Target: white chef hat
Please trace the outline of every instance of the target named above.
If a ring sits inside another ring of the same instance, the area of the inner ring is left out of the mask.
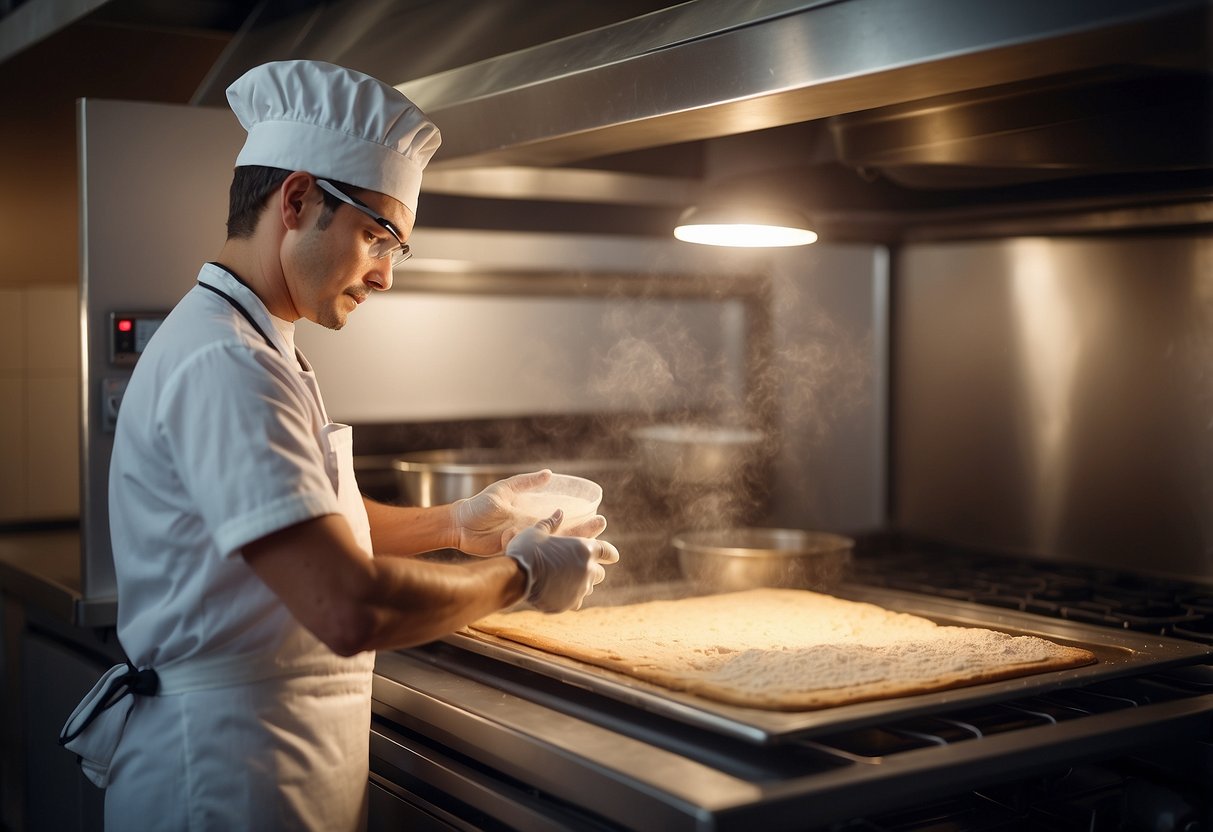
[[[394,197],[415,214],[423,169],[441,143],[439,130],[426,115],[398,90],[365,74],[324,62],[297,60],[266,63],[249,70],[226,90],[230,106],[248,135],[235,166],[259,165],[307,172]]]

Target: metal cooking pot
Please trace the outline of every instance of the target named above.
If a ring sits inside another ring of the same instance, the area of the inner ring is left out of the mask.
[[[740,482],[759,460],[763,435],[759,431],[741,428],[700,425],[659,424],[636,429],[630,432],[640,468],[653,480],[664,484],[700,486]]]
[[[548,468],[555,472],[583,477],[605,485],[630,470],[630,463],[619,460],[581,459],[544,459],[541,454],[510,449],[469,448],[422,451],[400,456],[393,461],[400,499],[406,504],[417,506],[434,506],[473,496],[494,482],[507,477]]]
[[[836,534],[789,529],[754,527],[681,532],[673,537],[672,544],[678,554],[679,566],[684,577],[699,587],[716,591],[730,591],[764,587],[778,587],[829,590],[843,578],[850,562],[854,541]]]

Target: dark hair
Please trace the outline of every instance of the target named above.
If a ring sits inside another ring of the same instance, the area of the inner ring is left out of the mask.
[[[271,167],[251,165],[235,167],[229,195],[229,212],[227,222],[227,239],[252,237],[260,214],[269,196],[279,188],[292,171]],[[338,199],[321,190],[326,210],[318,222],[318,227],[323,231],[331,221],[332,213],[341,203]],[[334,181],[334,185],[347,192],[350,186]]]
[[[239,166],[235,168],[229,194],[229,212],[227,220],[227,239],[251,237],[254,232],[261,211],[269,195],[278,189],[292,171],[264,166]]]

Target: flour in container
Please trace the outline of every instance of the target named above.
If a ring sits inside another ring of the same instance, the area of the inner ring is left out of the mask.
[[[565,514],[561,525],[572,525],[590,518],[596,513],[597,505],[590,500],[574,496],[545,492],[522,492],[515,496],[514,506],[517,511],[528,517],[533,518],[532,522],[548,517],[559,508]]]
[[[515,510],[529,518],[532,523],[550,516],[558,509],[564,512],[560,528],[569,528],[588,520],[596,514],[603,495],[601,486],[590,480],[575,476],[553,473],[548,482],[537,488],[516,492],[513,503]]]

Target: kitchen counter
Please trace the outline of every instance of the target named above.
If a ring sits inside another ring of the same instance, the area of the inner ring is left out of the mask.
[[[116,620],[116,599],[85,601],[82,591],[81,572],[81,537],[78,529],[0,533],[0,589],[46,611],[66,623],[81,626],[111,626]]]
[[[113,632],[117,604],[113,599],[85,602],[82,575],[82,536],[75,526],[64,524],[51,528],[0,531],[0,590],[3,594],[0,639],[0,829],[100,829],[103,815],[103,793],[85,782],[71,755],[64,752],[54,740],[71,711],[106,669],[126,660]]]

